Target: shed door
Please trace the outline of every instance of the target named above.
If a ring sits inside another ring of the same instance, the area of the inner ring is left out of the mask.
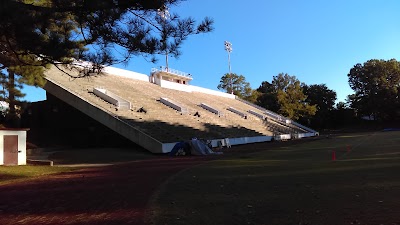
[[[18,135],[4,135],[4,165],[18,165]]]

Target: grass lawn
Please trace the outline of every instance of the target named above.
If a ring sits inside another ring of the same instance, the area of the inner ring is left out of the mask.
[[[75,170],[78,168],[65,168],[61,167],[39,166],[0,166],[0,185],[16,181],[32,178],[50,174],[71,171],[75,169]]]
[[[379,132],[373,133],[348,134],[284,147],[277,147],[263,151],[239,156],[231,156],[183,171],[169,180],[153,198],[149,217],[153,224],[209,224],[241,224],[296,225],[327,224],[331,225],[360,224],[400,224],[400,132]],[[332,162],[332,151],[336,152],[336,160]]]

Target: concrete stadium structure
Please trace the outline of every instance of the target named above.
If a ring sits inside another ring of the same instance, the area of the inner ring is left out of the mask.
[[[189,84],[193,77],[189,74],[166,68],[153,69],[150,76],[112,67],[106,67],[101,74],[95,74],[89,77],[73,79],[68,75],[54,67],[46,71],[47,82],[44,88],[47,92],[133,142],[154,153],[168,153],[177,142],[189,140],[193,137],[210,140],[214,147],[221,143],[228,143],[235,145],[269,141],[308,137],[318,135],[316,131],[301,125],[282,116],[242,100],[233,95],[195,86]],[[71,75],[78,75],[77,70],[64,70]]]

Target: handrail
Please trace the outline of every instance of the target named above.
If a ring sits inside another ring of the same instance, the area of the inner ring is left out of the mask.
[[[154,68],[151,69],[151,71],[152,73],[157,72],[164,72],[188,78],[193,79],[191,74],[174,69],[168,67],[162,66],[160,66],[160,69]]]

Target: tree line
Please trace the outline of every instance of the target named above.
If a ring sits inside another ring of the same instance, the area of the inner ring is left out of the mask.
[[[325,84],[314,84],[308,85],[300,81],[294,76],[284,73],[273,76],[272,81],[263,81],[257,89],[252,89],[243,75],[239,75],[232,73],[223,75],[217,88],[230,93],[232,89],[234,94],[243,99],[290,118],[316,128],[336,128],[342,126],[358,124],[361,120],[371,120],[385,122],[399,122],[400,118],[400,63],[394,59],[388,60],[382,60],[372,59],[362,64],[358,62],[347,74],[350,87],[353,89],[354,93],[348,96],[345,102],[340,102],[336,103],[337,97],[337,93],[333,90],[329,89]]]

